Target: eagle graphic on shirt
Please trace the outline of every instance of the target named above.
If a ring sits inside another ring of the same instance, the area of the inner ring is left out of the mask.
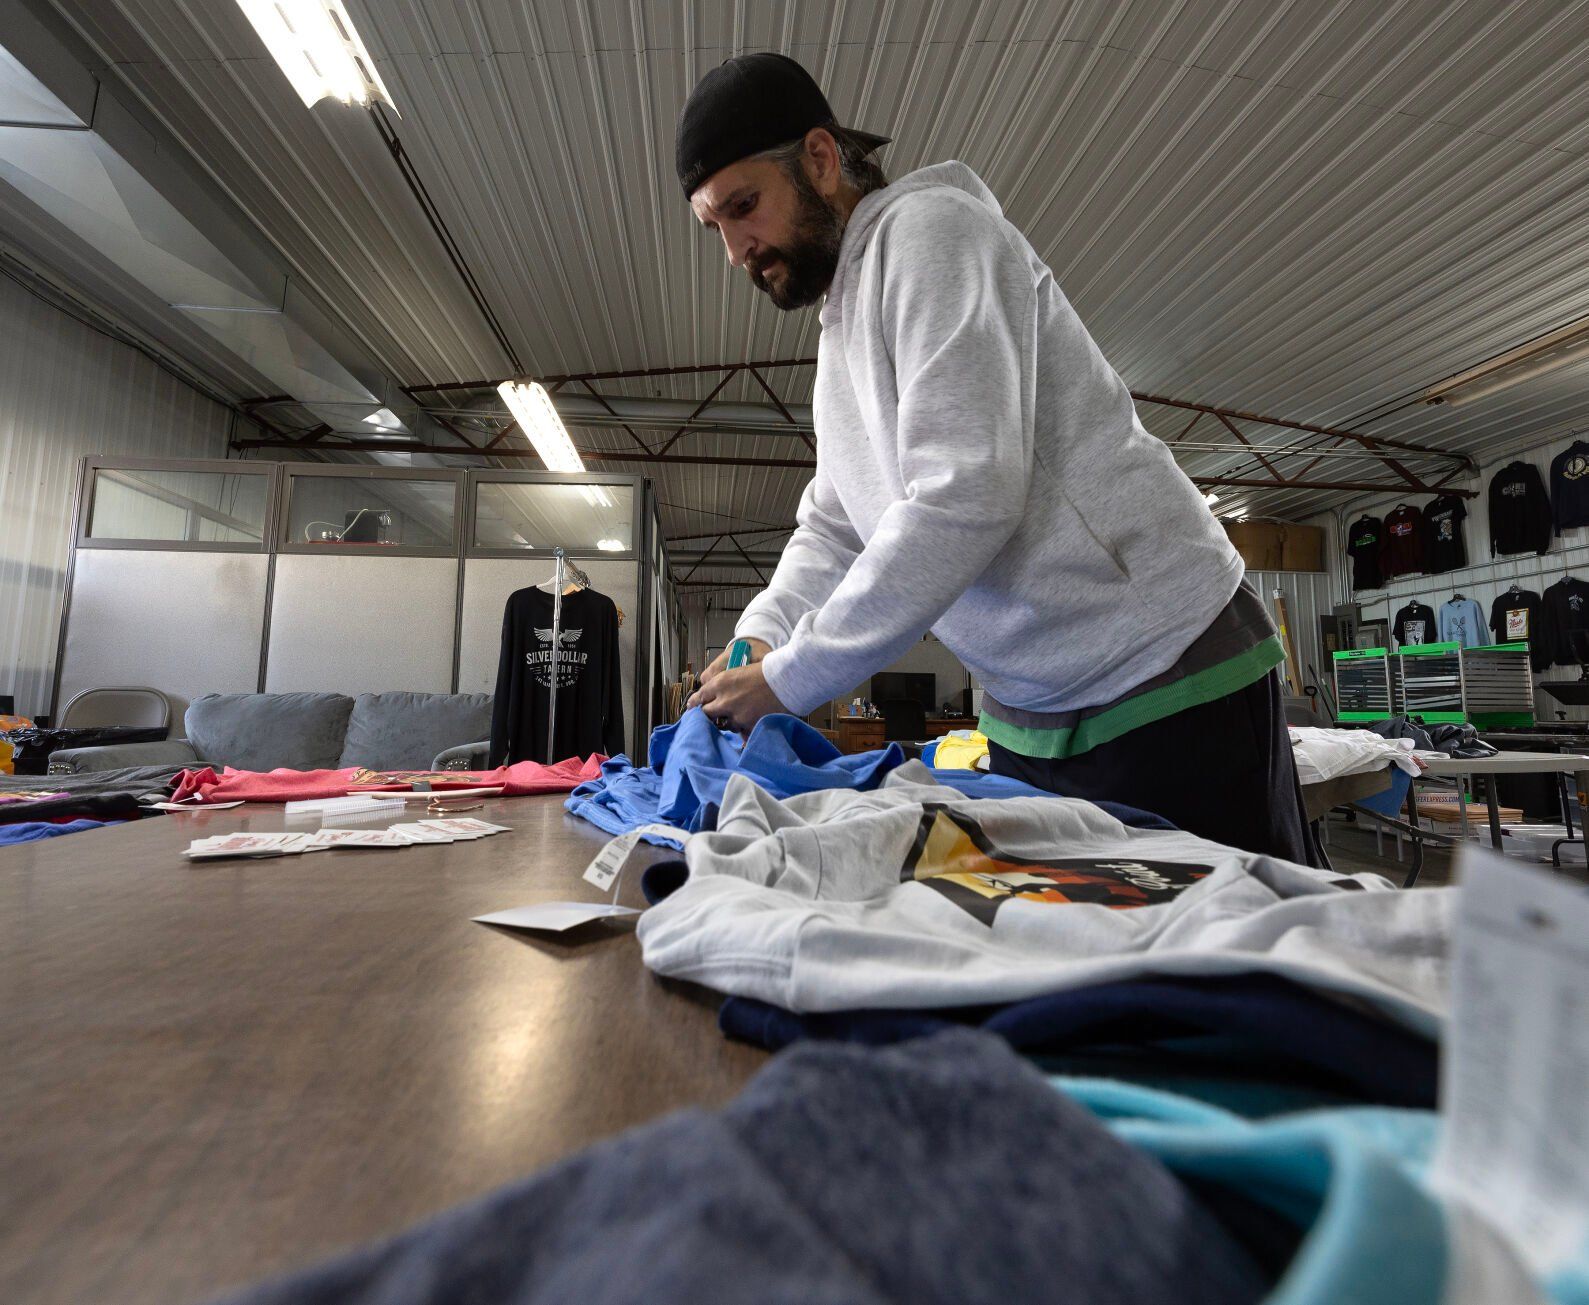
[[[558,631],[557,647],[530,651],[525,654],[525,661],[530,668],[535,683],[544,688],[552,689],[555,665],[556,688],[560,689],[570,687],[578,683],[581,669],[588,660],[588,653],[578,652],[576,647],[583,633],[583,628],[566,628]],[[538,642],[548,645],[552,644],[553,632],[551,628],[533,627],[534,634]]]
[[[1212,873],[1212,865],[1123,858],[1096,858],[1056,855],[1033,860],[1000,850],[975,819],[938,804],[924,806],[913,843],[902,866],[901,880],[917,881],[948,898],[984,924],[991,925],[1000,907],[1009,900],[1050,903],[1093,903],[1113,909],[1128,909],[1172,900],[1188,887]]]

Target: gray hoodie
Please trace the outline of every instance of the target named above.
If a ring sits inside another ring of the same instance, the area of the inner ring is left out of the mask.
[[[1165,445],[1143,429],[1125,384],[1105,360],[1046,267],[979,178],[959,162],[919,169],[862,199],[850,218],[824,307],[815,398],[818,467],[797,511],[798,525],[767,588],[748,605],[736,630],[773,646],[764,664],[768,683],[788,710],[802,715],[899,658],[929,627],[1001,703],[1030,712],[1068,712],[1110,702],[1171,667],[1235,593],[1244,565]]]

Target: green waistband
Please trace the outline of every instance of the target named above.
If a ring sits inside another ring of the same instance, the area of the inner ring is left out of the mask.
[[[1130,698],[1069,728],[1044,729],[1014,725],[982,712],[978,727],[986,737],[1023,756],[1051,759],[1071,758],[1119,737],[1132,730],[1190,708],[1211,702],[1255,683],[1286,658],[1279,638],[1272,636],[1253,647],[1205,669]]]

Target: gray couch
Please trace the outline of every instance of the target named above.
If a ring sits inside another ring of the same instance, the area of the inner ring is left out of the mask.
[[[229,766],[248,771],[333,769],[362,766],[380,770],[462,768],[485,764],[493,697],[488,694],[436,694],[393,692],[349,697],[333,693],[209,694],[192,702],[185,715],[185,738],[161,742],[66,749],[50,754],[51,774],[73,774],[138,766]]]

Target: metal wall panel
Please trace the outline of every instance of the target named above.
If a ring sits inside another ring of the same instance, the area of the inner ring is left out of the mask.
[[[189,699],[211,692],[253,692],[257,687],[269,559],[265,554],[183,552],[167,550],[81,549],[75,560],[70,617],[61,670],[61,706],[83,688],[147,685],[177,697],[179,713]]]
[[[443,693],[451,692],[457,562],[453,558],[278,555],[272,600],[266,691],[327,691],[345,693],[403,691]]]
[[[512,592],[548,579],[553,566],[543,559],[475,558],[465,562],[458,688],[460,692],[494,692],[499,658],[503,608]],[[635,656],[639,606],[637,580],[640,564],[635,561],[604,561],[582,558],[577,564],[589,575],[594,589],[612,598],[624,615],[620,630],[620,648],[626,733],[633,757],[644,757],[646,750],[645,732],[635,713]]]
[[[67,563],[77,460],[84,455],[224,457],[230,414],[129,346],[97,332],[36,297],[6,276],[0,276],[0,693],[13,693],[22,712],[48,711]]]

